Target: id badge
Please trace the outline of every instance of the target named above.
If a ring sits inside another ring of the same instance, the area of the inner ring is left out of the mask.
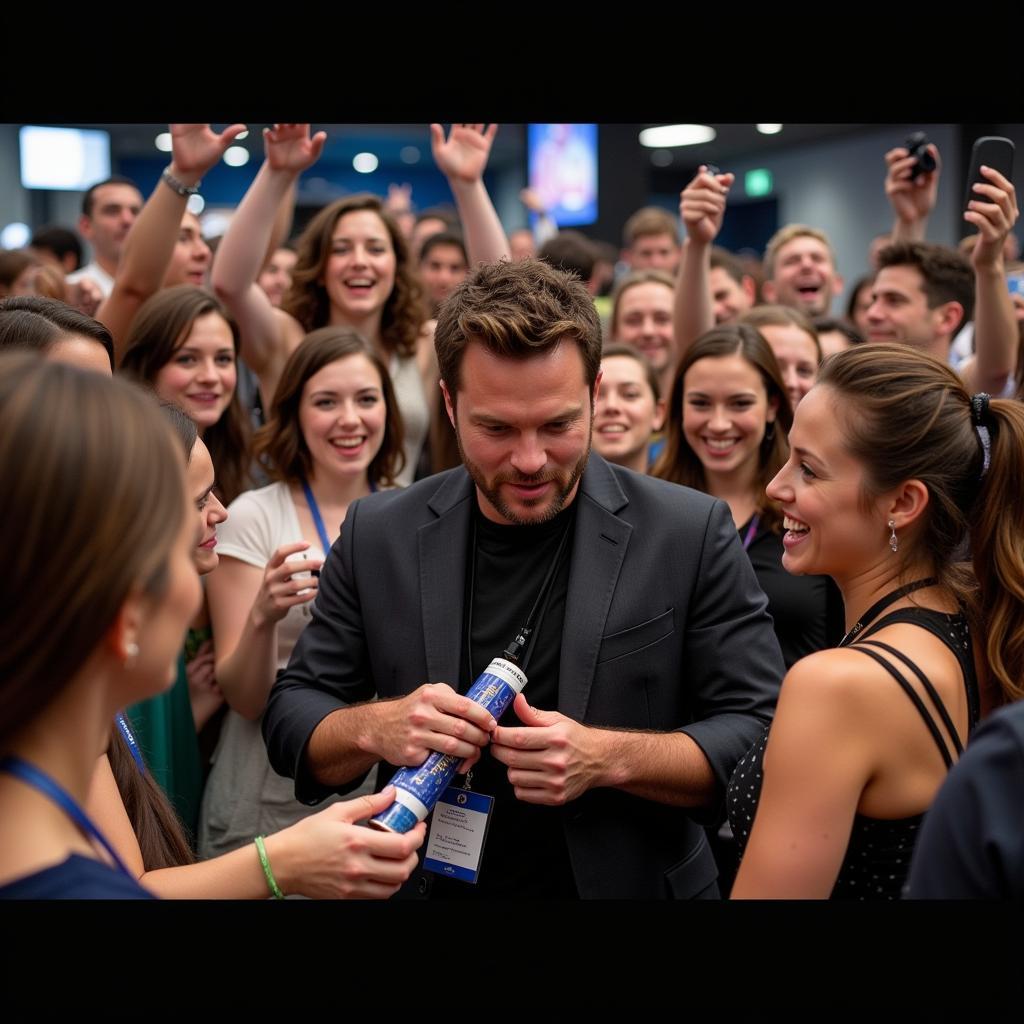
[[[494,801],[493,797],[459,788],[449,787],[441,794],[433,811],[423,867],[434,873],[474,884],[478,881],[481,858]]]

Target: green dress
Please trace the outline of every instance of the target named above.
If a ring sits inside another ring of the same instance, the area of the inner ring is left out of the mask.
[[[208,627],[198,631],[189,629],[185,646],[178,659],[177,676],[173,686],[165,692],[129,707],[127,712],[138,743],[154,779],[163,789],[187,831],[191,844],[195,844],[203,780],[199,743],[191,706],[186,671],[186,661],[192,658],[200,645],[212,635]]]

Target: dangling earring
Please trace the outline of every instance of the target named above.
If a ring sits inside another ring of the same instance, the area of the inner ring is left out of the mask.
[[[775,434],[775,422],[774,420],[767,423],[764,435],[763,442],[769,443],[773,441]]]
[[[127,656],[125,662],[125,667],[128,667],[139,654],[140,650],[138,645],[134,641],[126,643],[126,652]]]
[[[891,519],[887,523],[891,530],[891,535],[889,539],[889,545],[893,553],[898,552],[898,541],[895,528],[895,520]]]

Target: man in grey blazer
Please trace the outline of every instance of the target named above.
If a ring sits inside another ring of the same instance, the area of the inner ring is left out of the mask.
[[[311,621],[271,693],[262,726],[273,767],[296,780],[296,798],[311,803],[352,787],[378,762],[382,786],[397,765],[419,765],[432,749],[464,757],[472,788],[495,798],[477,887],[420,871],[406,890],[448,898],[685,898],[717,896],[715,864],[702,828],[717,821],[729,774],[770,718],[784,669],[766,605],[725,504],[683,487],[632,473],[590,454],[593,403],[600,377],[600,327],[591,299],[576,279],[535,260],[482,265],[443,306],[435,337],[446,408],[457,434],[464,466],[397,490],[355,501],[322,571]],[[539,606],[526,673],[530,682],[500,725],[463,695],[477,675],[511,641],[534,605]]]

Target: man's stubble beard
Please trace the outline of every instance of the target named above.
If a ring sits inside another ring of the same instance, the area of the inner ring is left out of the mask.
[[[566,508],[566,501],[581,478],[591,453],[593,425],[592,413],[586,450],[574,467],[565,486],[560,488],[538,518],[525,519],[511,508],[500,496],[500,487],[502,483],[535,484],[553,480],[557,482],[558,477],[543,473],[532,476],[499,474],[490,485],[477,465],[468,458],[463,448],[458,427],[454,429],[459,454],[463,464],[477,488],[496,511],[514,525],[537,525],[551,520]]]

